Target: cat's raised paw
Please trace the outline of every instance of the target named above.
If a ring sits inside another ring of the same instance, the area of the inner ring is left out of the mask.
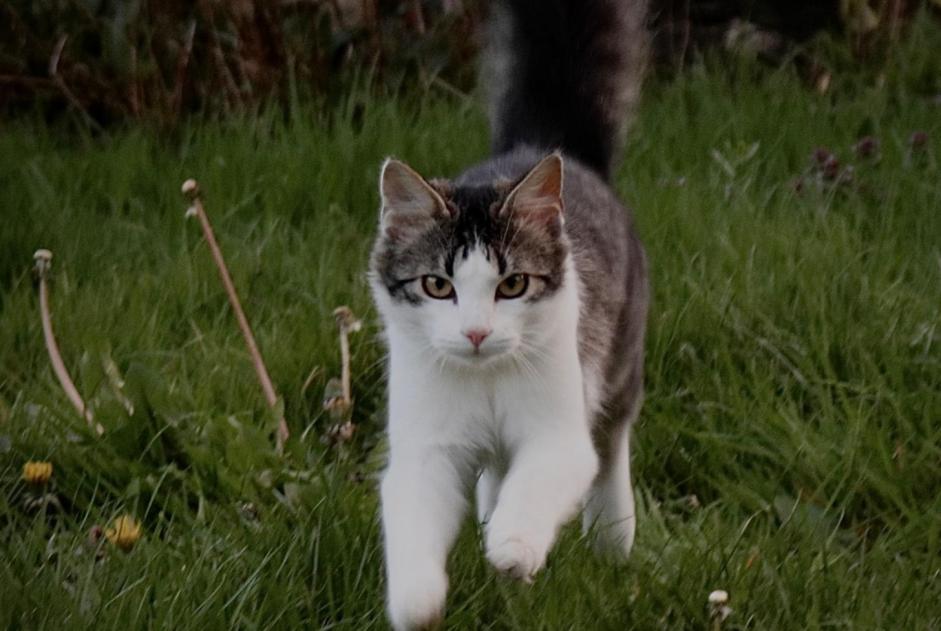
[[[488,548],[487,558],[496,570],[501,573],[526,583],[532,583],[534,575],[540,570],[543,564],[545,555],[537,552],[534,548],[518,538],[509,538]]]

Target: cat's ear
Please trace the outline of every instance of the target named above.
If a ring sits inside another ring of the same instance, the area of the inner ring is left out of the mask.
[[[562,192],[563,180],[563,159],[557,151],[540,160],[529,172],[511,191],[501,209],[500,213],[511,213],[514,218],[541,223],[554,223],[561,219],[563,208]]]
[[[446,204],[439,193],[419,174],[403,162],[390,158],[383,165],[380,177],[381,210],[380,219],[382,229],[387,232],[399,232],[413,228],[421,227],[428,222],[448,213]]]

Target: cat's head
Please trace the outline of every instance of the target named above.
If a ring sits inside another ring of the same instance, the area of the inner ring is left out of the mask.
[[[393,335],[406,335],[413,346],[427,352],[430,360],[467,366],[485,366],[530,352],[538,352],[548,334],[561,289],[565,286],[569,247],[563,231],[562,157],[551,153],[516,182],[494,182],[480,186],[459,186],[440,180],[428,181],[402,162],[387,159],[380,178],[381,208],[380,230],[371,259],[372,288],[380,310]]]

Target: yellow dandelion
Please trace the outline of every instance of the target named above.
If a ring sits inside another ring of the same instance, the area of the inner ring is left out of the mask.
[[[140,523],[130,515],[125,514],[117,518],[114,522],[113,526],[105,531],[105,537],[114,545],[120,548],[126,552],[132,549],[141,536],[142,532]]]
[[[22,477],[29,484],[40,486],[48,483],[52,475],[53,467],[51,462],[39,461],[29,461],[24,464]]]

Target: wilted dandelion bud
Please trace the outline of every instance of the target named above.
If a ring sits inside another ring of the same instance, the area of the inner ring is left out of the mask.
[[[879,152],[879,141],[875,138],[871,136],[865,136],[858,141],[854,146],[854,151],[858,158],[864,159],[873,157]]]
[[[51,462],[39,461],[30,461],[24,464],[22,477],[25,482],[32,485],[41,486],[47,484],[51,478],[53,467]]]
[[[728,592],[724,590],[713,590],[708,597],[708,604],[711,618],[715,621],[715,628],[719,628],[719,625],[732,613],[732,609],[727,605],[729,598]]]
[[[125,514],[117,518],[114,522],[113,526],[105,531],[105,536],[109,542],[126,552],[130,551],[141,537],[142,532],[140,523],[130,515]]]
[[[92,526],[89,530],[87,534],[87,542],[89,546],[94,547],[98,545],[102,538],[104,534],[103,529],[97,524]]]
[[[362,325],[361,321],[357,319],[350,308],[346,306],[340,306],[335,309],[333,313],[339,327],[342,331],[351,332],[357,332],[361,329]]]
[[[34,253],[35,269],[37,273],[42,274],[46,272],[50,268],[53,255],[51,251],[47,249],[39,249]]]
[[[829,160],[834,156],[826,147],[816,147],[812,155],[813,159],[818,166],[822,166]]]
[[[928,140],[928,134],[924,131],[916,131],[911,134],[909,141],[910,146],[913,151],[918,151],[922,150],[926,147]]]
[[[836,180],[840,173],[840,163],[837,157],[831,154],[822,165],[822,172],[825,179],[830,180]]]
[[[181,193],[185,196],[190,198],[195,197],[198,193],[198,185],[195,179],[190,178],[185,181],[184,182],[181,187]]]

